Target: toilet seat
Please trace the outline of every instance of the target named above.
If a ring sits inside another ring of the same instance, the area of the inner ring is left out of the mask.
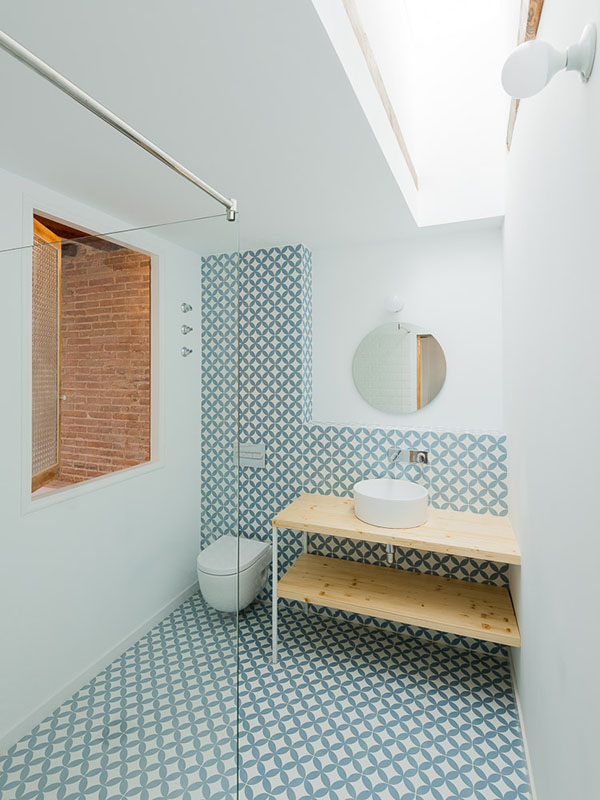
[[[242,537],[238,538],[230,535],[223,535],[200,552],[197,558],[197,571],[210,575],[224,576],[232,575],[249,569],[260,560],[265,558],[271,547],[268,543]]]

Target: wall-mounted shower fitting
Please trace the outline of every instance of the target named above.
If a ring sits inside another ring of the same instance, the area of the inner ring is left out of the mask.
[[[193,327],[183,324],[180,329],[182,334],[186,335],[193,331]]]
[[[192,305],[187,303],[188,302],[182,302],[180,307],[182,312],[183,313],[187,313],[192,311],[193,309]]]
[[[192,354],[193,350],[191,348],[183,347],[182,347],[180,351],[182,357],[187,357]]]
[[[386,544],[385,548],[386,552],[386,560],[389,565],[394,565],[396,556],[395,551],[395,546],[390,544]]]

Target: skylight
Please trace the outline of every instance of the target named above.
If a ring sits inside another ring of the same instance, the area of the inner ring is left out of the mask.
[[[340,0],[313,0],[383,151],[419,226],[501,216],[504,210],[504,177],[506,161],[506,136],[509,102],[500,85],[500,71],[507,53],[516,43],[520,4],[517,0]],[[418,191],[411,184],[410,172],[399,160],[400,147],[397,136],[390,135],[390,122],[365,56],[353,15],[357,15],[378,69],[418,179]],[[374,102],[374,92],[379,98],[379,109]]]

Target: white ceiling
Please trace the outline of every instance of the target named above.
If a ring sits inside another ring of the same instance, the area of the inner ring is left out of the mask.
[[[243,248],[302,241],[311,246],[393,239],[416,233],[415,223],[310,0],[169,0],[105,0],[85,3],[80,0],[30,0],[1,5],[0,27],[226,195],[238,197]],[[28,177],[138,226],[220,212],[220,207],[5,53],[0,51],[0,96],[3,119],[0,129],[0,167]]]

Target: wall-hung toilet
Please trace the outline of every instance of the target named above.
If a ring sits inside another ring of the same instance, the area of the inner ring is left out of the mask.
[[[220,611],[232,612],[243,609],[251,603],[266,584],[271,555],[271,547],[268,543],[234,536],[224,535],[201,551],[197,559],[197,574],[201,593],[208,604]],[[239,596],[237,586],[238,582],[239,569]]]

